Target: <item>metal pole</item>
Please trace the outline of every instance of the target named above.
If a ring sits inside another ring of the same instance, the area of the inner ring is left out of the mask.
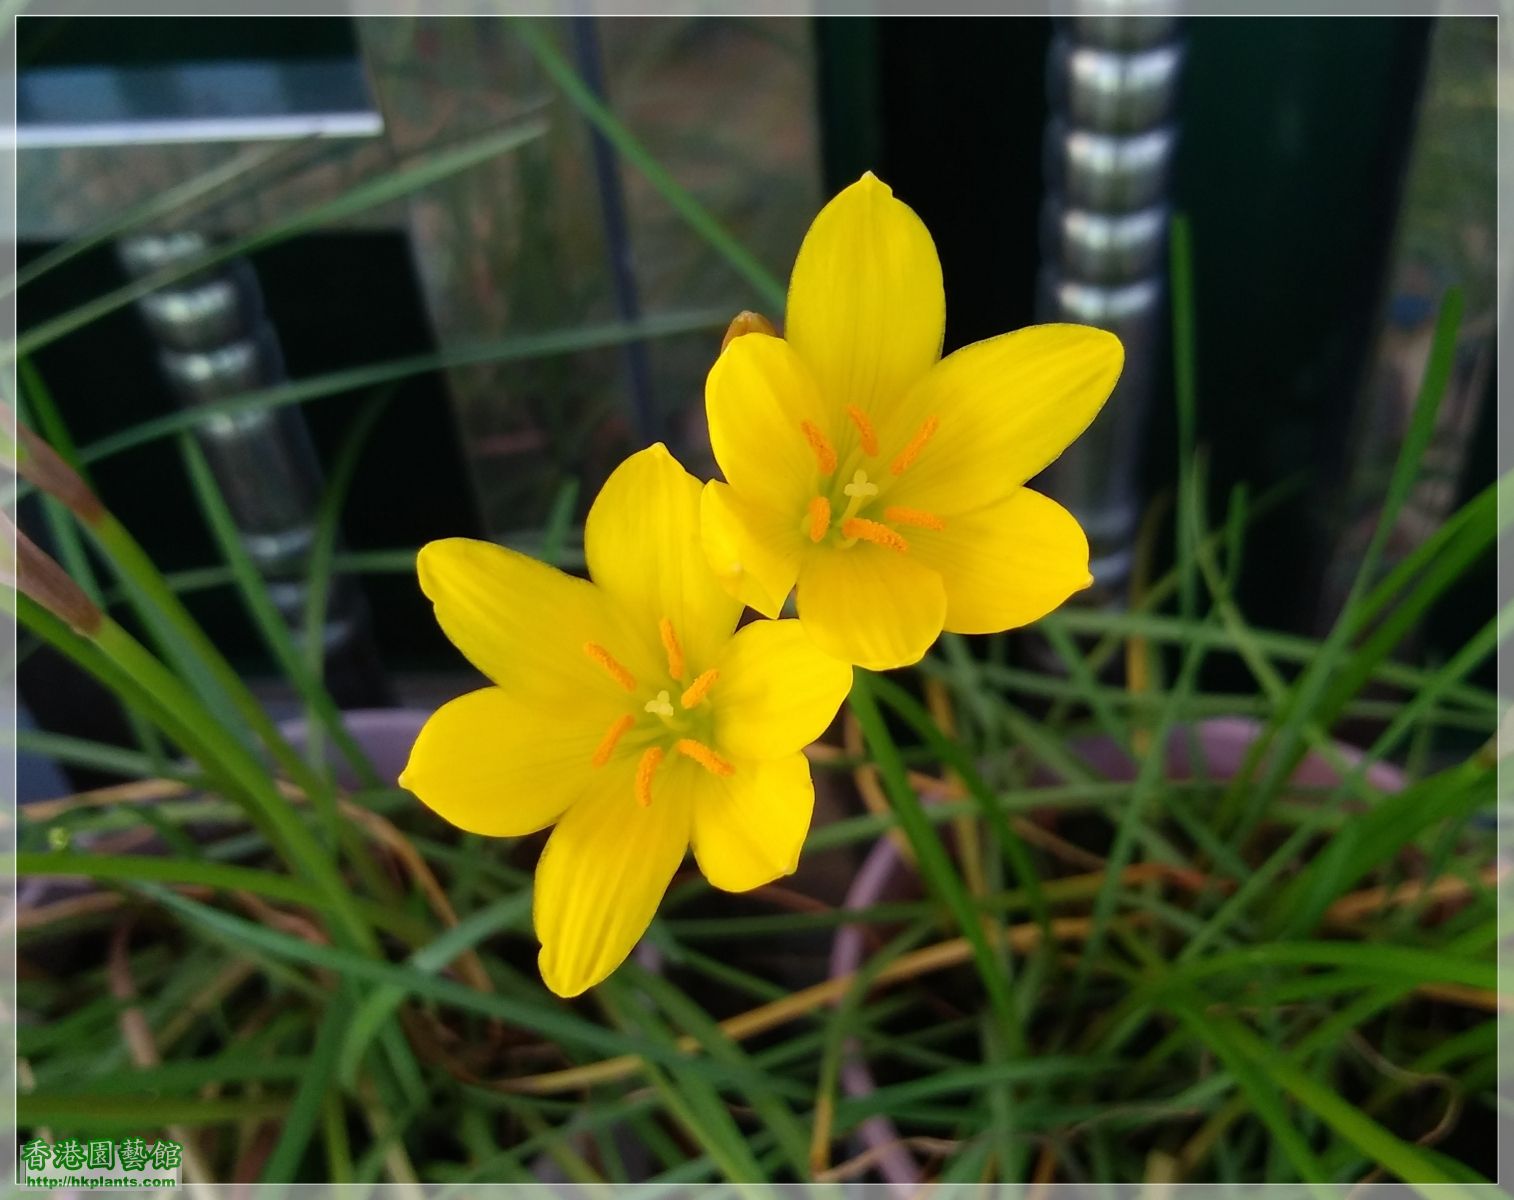
[[[1126,592],[1141,504],[1139,460],[1150,413],[1154,369],[1162,361],[1166,235],[1170,216],[1169,183],[1178,130],[1172,118],[1183,54],[1175,18],[1121,16],[1122,3],[1105,3],[1099,13],[1062,20],[1050,50],[1051,113],[1045,139],[1048,190],[1043,206],[1042,234],[1045,262],[1039,283],[1038,312],[1042,320],[1092,324],[1115,332],[1124,342],[1127,364],[1114,395],[1094,425],[1040,478],[1041,486],[1076,513],[1089,535],[1095,586],[1079,598],[1087,604],[1118,604]]]
[[[250,556],[268,582],[271,598],[291,628],[302,629],[307,590],[307,561],[315,531],[314,520],[323,488],[322,474],[301,413],[288,407],[218,415],[196,425],[195,432]],[[158,346],[158,359],[176,397],[188,408],[278,384],[286,379],[278,337],[266,318],[257,279],[246,260],[234,260],[212,272],[192,276],[145,296],[137,306]],[[366,606],[352,578],[338,575],[332,579],[325,632],[327,687],[344,708],[390,704],[391,691],[369,634]],[[194,232],[134,236],[117,244],[120,260],[131,275],[141,277],[204,252],[208,239]]]

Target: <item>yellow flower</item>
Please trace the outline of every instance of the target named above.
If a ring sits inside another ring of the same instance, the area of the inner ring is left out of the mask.
[[[785,337],[749,330],[730,340],[709,374],[705,395],[713,450],[727,482],[709,484],[702,499],[702,535],[709,562],[734,594],[771,618],[796,584],[799,620],[818,647],[856,665],[884,670],[917,661],[943,629],[966,633],[993,632],[1033,622],[1089,583],[1087,540],[1074,518],[1058,504],[1023,486],[1087,427],[1108,397],[1124,361],[1119,339],[1095,328],[1063,324],[1035,326],[976,343],[941,359],[945,306],[941,272],[931,237],[919,218],[870,173],[835,197],[816,218],[800,249],[790,283]]]
[[[573,996],[609,976],[639,940],[690,844],[703,872],[718,889],[745,891],[793,871],[811,818],[814,793],[803,748],[825,730],[851,686],[851,669],[816,651],[795,621],[758,621],[734,632],[740,608],[708,570],[698,543],[699,484],[658,444],[625,460],[605,483],[586,520],[585,547],[592,583],[491,543],[455,538],[427,544],[418,557],[419,580],[446,635],[495,685],[452,700],[429,718],[399,782],[445,819],[469,832],[512,838],[555,825],[535,874],[534,917],[542,978],[558,995]]]

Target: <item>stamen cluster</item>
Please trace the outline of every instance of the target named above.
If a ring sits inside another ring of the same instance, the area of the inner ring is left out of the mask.
[[[809,500],[802,528],[811,543],[819,544],[836,532],[835,542],[844,550],[863,540],[901,554],[909,552],[909,542],[895,526],[905,526],[940,532],[946,528],[946,521],[931,512],[907,506],[878,506],[891,477],[898,478],[913,465],[939,428],[939,418],[930,415],[888,465],[882,486],[870,478],[866,467],[858,465],[838,495],[822,490]],[[826,481],[837,477],[840,460],[831,441],[814,421],[802,420],[799,428],[814,454],[823,489]],[[851,404],[844,411],[858,432],[858,448],[863,459],[878,458],[881,447],[874,424],[860,407]],[[833,518],[837,506],[841,507],[840,518]]]
[[[619,747],[627,741],[642,747],[633,786],[637,802],[644,808],[652,804],[652,786],[656,773],[670,751],[689,759],[721,779],[732,775],[736,767],[707,744],[713,724],[709,695],[719,678],[719,669],[711,667],[698,675],[680,691],[677,708],[672,701],[673,689],[661,688],[641,705],[640,711],[625,712],[615,718],[589,760],[595,769],[609,764]],[[687,659],[671,619],[664,616],[659,622],[659,638],[666,657],[667,677],[675,685],[685,684]],[[635,677],[602,645],[590,641],[582,646],[585,654],[628,693],[635,696],[642,692]],[[699,732],[705,740],[691,735]]]

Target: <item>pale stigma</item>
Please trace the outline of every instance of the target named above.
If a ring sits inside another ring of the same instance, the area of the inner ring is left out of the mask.
[[[842,526],[850,520],[872,499],[879,494],[879,486],[869,481],[866,470],[858,469],[854,474],[852,482],[846,485],[842,490],[848,498],[847,505],[841,517]]]
[[[877,485],[870,482],[865,470],[859,469],[854,473],[852,482],[846,485],[843,490],[848,497],[859,500],[869,499],[877,495],[879,490]]]
[[[663,690],[658,693],[656,698],[647,702],[644,706],[644,711],[664,718],[673,716],[675,711],[671,701],[670,691]]]

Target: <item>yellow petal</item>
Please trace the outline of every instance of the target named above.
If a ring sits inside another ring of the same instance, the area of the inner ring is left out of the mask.
[[[851,687],[851,666],[825,654],[815,646],[797,620],[756,621],[740,629],[726,647],[719,664],[719,680],[711,696],[716,722],[715,742],[723,753],[738,759],[770,759],[791,755],[814,741],[827,729]]]
[[[466,831],[491,836],[511,837],[529,834],[554,822],[587,784],[597,738],[587,722],[566,721],[558,714],[493,687],[470,692],[443,705],[424,724],[398,782],[444,819]]]
[[[617,621],[596,587],[526,556],[491,543],[453,537],[425,545],[418,554],[420,588],[433,603],[436,617],[446,635],[481,672],[514,694],[546,705],[579,704],[585,696],[613,692],[615,686],[583,653],[584,642],[612,640],[618,654],[629,654],[632,648],[615,636]]]
[[[990,633],[1029,624],[1057,608],[1072,594],[1090,585],[1088,540],[1075,518],[1059,504],[1028,488],[1019,488],[1007,499],[968,515],[951,517],[943,531],[911,531],[911,553],[940,572],[947,595],[945,629],[962,633]]]
[[[801,430],[806,421],[823,428],[828,418],[808,369],[786,340],[752,332],[733,341],[718,357],[706,381],[707,416],[713,453],[727,481],[743,498],[775,510],[802,513],[811,496],[817,494],[820,476],[818,460]]]
[[[905,554],[861,541],[848,549],[828,549],[810,554],[804,562],[798,585],[798,617],[816,646],[829,655],[868,669],[883,670],[917,663],[942,629],[947,603],[939,574]]]
[[[648,926],[689,844],[693,800],[687,781],[693,775],[664,766],[652,780],[652,804],[642,808],[634,798],[634,759],[613,762],[596,774],[593,785],[560,819],[545,847],[534,878],[533,920],[541,948],[538,961],[543,980],[556,994],[570,998],[603,980],[622,963]],[[687,763],[692,772],[703,772],[695,764]]]
[[[660,443],[630,456],[611,474],[590,509],[585,526],[585,553],[591,577],[646,633],[651,645],[657,647],[659,622],[668,618],[691,666],[709,664],[735,625],[741,607],[709,569],[700,541],[700,485]]]
[[[892,191],[869,172],[830,201],[813,221],[799,252],[790,282],[785,336],[809,366],[823,396],[839,415],[851,403],[872,414],[896,403],[940,356],[946,308],[940,266],[930,233],[910,208],[892,197]]]
[[[708,568],[729,594],[770,618],[776,618],[797,579],[803,544],[795,515],[778,513],[747,501],[725,484],[713,481],[705,486],[701,501],[701,540]]]
[[[794,753],[767,762],[737,761],[734,773],[726,778],[708,776],[696,799],[694,811],[693,846],[698,864],[712,885],[726,891],[743,892],[794,872],[812,817],[814,797],[809,765],[802,754]]]
[[[878,431],[885,455],[896,455],[925,421],[933,417],[939,422],[934,434],[889,493],[890,501],[945,515],[974,509],[1002,499],[1053,461],[1093,420],[1110,394],[1123,365],[1123,348],[1115,335],[1087,326],[1056,324],[1031,327],[963,347],[944,358],[910,394],[901,410]]]

